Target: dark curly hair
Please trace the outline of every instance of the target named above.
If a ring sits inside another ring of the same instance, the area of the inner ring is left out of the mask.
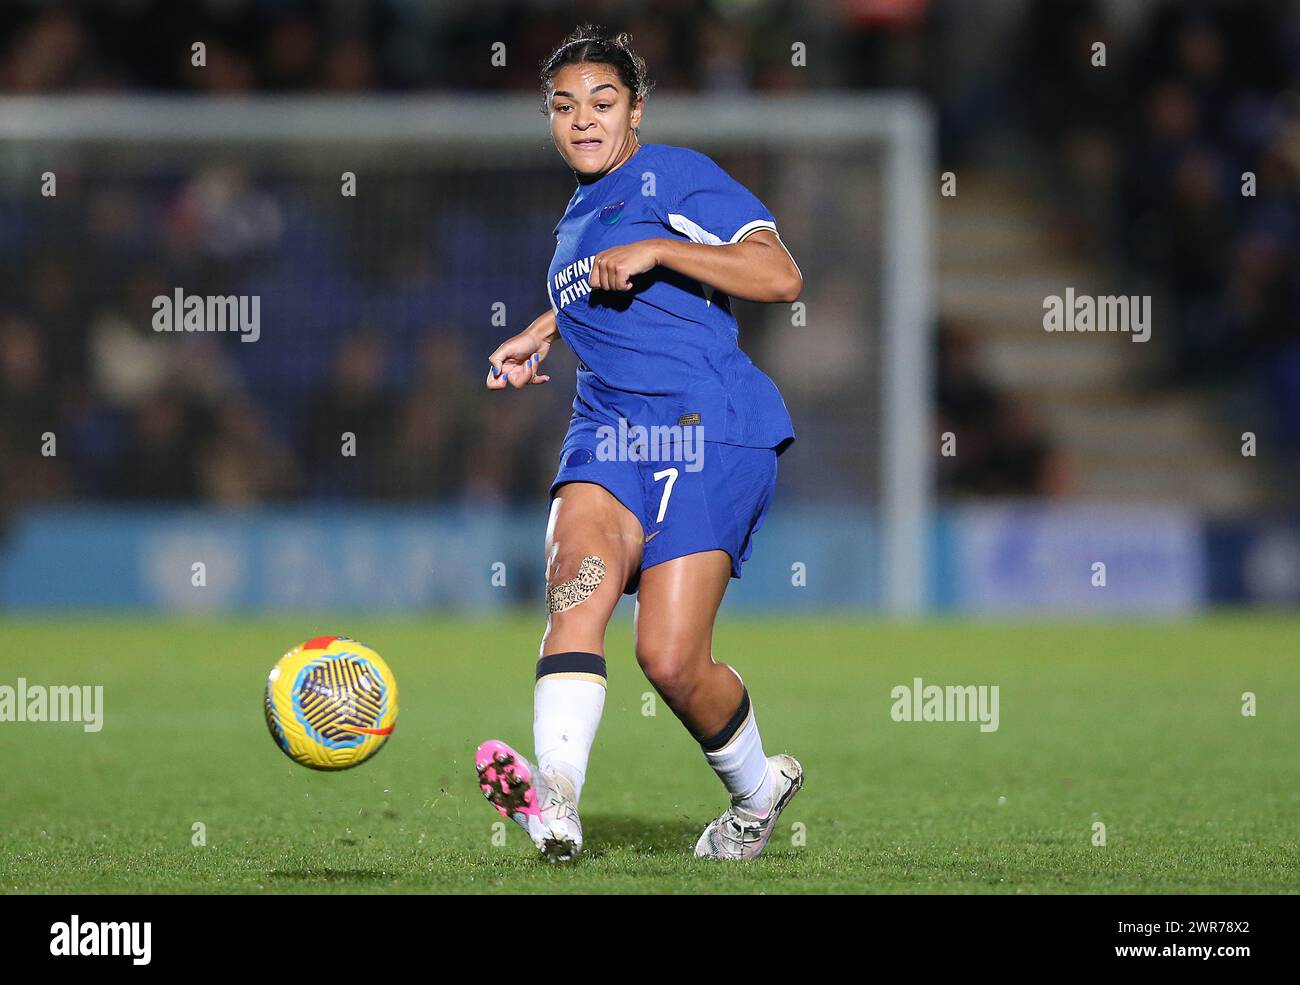
[[[654,85],[648,77],[645,60],[631,48],[632,37],[624,32],[611,37],[604,28],[591,24],[585,24],[576,28],[541,65],[542,113],[548,113],[548,93],[557,71],[568,65],[594,63],[609,65],[616,71],[621,81],[631,93],[634,100],[647,94]]]

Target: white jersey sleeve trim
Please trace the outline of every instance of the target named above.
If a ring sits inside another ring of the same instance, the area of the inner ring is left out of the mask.
[[[724,245],[724,241],[718,236],[681,214],[669,213],[668,218],[671,227],[686,236],[693,242],[708,245]],[[771,220],[757,219],[749,222],[740,227],[728,242],[732,244],[739,242],[749,235],[761,229],[769,229],[775,232],[776,226]]]
[[[671,227],[686,236],[693,242],[706,245],[723,245],[723,241],[716,235],[700,226],[682,214],[669,213],[668,218]]]
[[[734,244],[739,242],[754,232],[764,229],[767,229],[776,232],[776,227],[775,223],[768,220],[758,219],[745,224],[732,236],[730,242]]]

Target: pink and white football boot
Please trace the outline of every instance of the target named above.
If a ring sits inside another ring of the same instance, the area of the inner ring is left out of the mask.
[[[478,747],[475,758],[479,785],[485,796],[501,815],[513,819],[525,831],[548,862],[567,862],[576,857],[582,849],[582,831],[572,787],[565,776],[544,774],[531,765],[527,759],[500,740],[489,740]]]

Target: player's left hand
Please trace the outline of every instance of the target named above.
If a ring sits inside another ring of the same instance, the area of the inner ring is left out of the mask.
[[[657,239],[648,239],[602,251],[594,257],[588,280],[592,289],[626,291],[632,289],[631,278],[654,268],[659,263]]]

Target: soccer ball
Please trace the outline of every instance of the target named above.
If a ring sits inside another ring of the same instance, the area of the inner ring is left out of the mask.
[[[317,637],[287,652],[270,672],[265,691],[265,713],[269,731],[279,747],[297,763],[317,770],[339,770],[357,766],[375,754],[393,732],[398,712],[398,693],[395,678],[384,660],[371,648],[345,637]]]

